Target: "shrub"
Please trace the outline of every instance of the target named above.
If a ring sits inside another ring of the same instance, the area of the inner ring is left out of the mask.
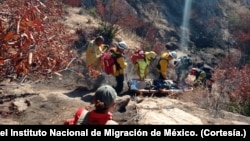
[[[241,67],[237,67],[239,63],[239,58],[235,57],[237,55],[233,54],[235,55],[228,56],[223,60],[215,71],[214,75],[213,77],[215,81],[219,91],[216,91],[221,95],[226,95],[229,97],[229,101],[227,101],[228,109],[233,111],[236,112],[236,111],[241,113],[242,114],[248,114],[250,113],[249,108],[246,107],[249,106],[250,100],[250,86],[249,88],[250,82],[250,66],[248,65]]]
[[[1,64],[0,75],[2,78],[10,76],[17,76],[17,78],[25,76],[29,76],[36,79],[50,78],[53,73],[56,73],[68,66],[71,60],[76,57],[76,54],[71,47],[73,42],[76,38],[73,34],[69,34],[61,20],[64,15],[61,5],[54,1],[46,0],[42,2],[38,0],[36,1],[8,0],[0,4],[1,13],[0,28],[0,66]]]

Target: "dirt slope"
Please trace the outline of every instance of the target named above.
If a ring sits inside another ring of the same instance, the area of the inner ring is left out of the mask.
[[[15,83],[1,83],[1,92],[0,97],[1,103],[0,107],[1,117],[0,124],[34,125],[62,125],[65,119],[72,117],[75,111],[80,107],[85,107],[90,110],[93,108],[92,99],[93,91],[89,91],[86,87],[77,85],[70,85],[62,81],[47,83],[43,82],[37,83],[27,83],[22,85]],[[117,102],[117,107],[112,111],[114,115],[114,119],[121,124],[143,125],[160,124],[191,124],[189,125],[199,124],[250,124],[250,118],[235,114],[222,111],[204,110],[197,105],[189,102],[183,102],[182,96],[180,95],[178,100],[166,96],[158,97],[151,97],[135,95],[126,95],[122,96],[119,96]],[[128,98],[130,99],[129,103],[124,103]],[[184,94],[188,96],[188,93]]]

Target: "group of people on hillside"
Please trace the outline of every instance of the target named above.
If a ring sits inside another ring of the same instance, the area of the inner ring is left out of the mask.
[[[83,108],[79,108],[75,114],[74,118],[67,119],[64,124],[67,125],[94,124],[119,124],[113,120],[111,111],[115,104],[116,97],[122,92],[124,85],[124,75],[125,69],[129,64],[126,62],[124,50],[128,49],[127,44],[123,41],[119,41],[109,46],[104,46],[104,38],[101,36],[99,36],[93,40],[89,42],[86,53],[86,64],[89,70],[89,71],[94,70],[101,70],[101,62],[100,58],[103,53],[108,51],[112,53],[112,55],[116,56],[115,65],[115,70],[113,74],[116,80],[116,86],[106,85],[100,86],[95,93],[94,98],[95,110],[89,111]],[[194,75],[195,79],[193,85],[195,87],[208,85],[207,86],[211,92],[213,79],[212,78],[213,69],[208,67],[200,66],[194,67],[191,59],[187,56],[182,56],[178,58],[176,51],[171,51],[169,52],[164,52],[161,54],[156,67],[159,75],[158,79],[163,80],[168,79],[168,70],[171,60],[173,62],[176,72],[177,77],[176,81],[181,85],[187,85],[185,80],[188,75]],[[149,68],[150,62],[157,58],[157,54],[153,51],[144,51],[140,49],[135,51],[137,56],[131,56],[140,59],[132,59],[136,73],[138,76],[138,80],[143,81],[146,79],[149,73]]]
[[[214,81],[212,78],[213,72],[214,74],[214,69],[211,67],[202,63],[197,63],[199,64],[194,65],[193,61],[187,56],[182,56],[180,57],[174,61],[175,69],[177,76],[177,81],[179,85],[183,86],[190,85],[187,81],[186,78],[187,80],[188,75],[194,76],[195,78],[192,83],[192,87],[200,87],[207,88],[210,93],[212,89],[212,85]]]
[[[192,60],[188,56],[184,55],[184,56],[177,57],[177,53],[174,51],[169,51],[171,52],[166,51],[161,53],[156,68],[159,76],[158,79],[163,80],[168,79],[168,69],[171,64],[170,62],[173,61],[177,77],[176,81],[181,85],[189,85],[185,82],[188,75],[193,75],[197,78],[194,81],[193,86],[196,87],[207,84],[210,91],[212,86],[211,87],[213,69],[208,67],[200,66],[194,67]],[[98,36],[88,44],[86,55],[86,63],[88,68],[101,71],[101,62],[100,58],[103,53],[109,51],[115,56],[115,70],[113,74],[116,80],[116,86],[113,87],[119,95],[122,91],[124,86],[124,81],[125,77],[124,74],[125,70],[128,65],[128,62],[126,62],[124,50],[128,49],[127,43],[123,41],[119,41],[114,43],[109,46],[104,46],[104,39],[102,36]],[[157,58],[157,54],[153,51],[145,51],[141,49],[137,49],[134,54],[138,56],[129,56],[132,58],[139,58],[137,59],[130,59],[134,65],[135,74],[137,74],[139,80],[144,81],[147,77],[149,73],[150,62]]]

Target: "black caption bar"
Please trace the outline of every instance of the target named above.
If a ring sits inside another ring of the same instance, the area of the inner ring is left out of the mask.
[[[190,137],[200,139],[219,138],[217,137],[224,138],[236,138],[240,140],[249,140],[249,125],[117,125],[111,126],[107,125],[101,126],[94,126],[84,125],[80,126],[52,125],[0,125],[0,137],[33,137],[31,136],[38,137],[64,137],[69,136],[76,137],[80,136],[89,137],[110,137],[119,139],[125,137],[167,137]]]

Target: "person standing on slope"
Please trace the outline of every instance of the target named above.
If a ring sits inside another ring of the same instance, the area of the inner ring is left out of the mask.
[[[94,75],[100,75],[101,71],[100,58],[105,48],[104,43],[104,38],[101,36],[96,37],[93,41],[92,39],[88,44],[86,52],[86,65],[90,74],[90,76],[95,77],[97,77]],[[98,74],[94,74],[94,72],[96,73]]]
[[[123,91],[125,77],[124,72],[125,74],[125,68],[127,67],[127,63],[125,59],[125,56],[124,51],[128,48],[126,43],[123,41],[119,41],[121,42],[115,43],[115,49],[113,51],[113,55],[115,58],[115,68],[114,72],[113,76],[114,75],[116,80],[116,84],[115,89],[118,95]]]

